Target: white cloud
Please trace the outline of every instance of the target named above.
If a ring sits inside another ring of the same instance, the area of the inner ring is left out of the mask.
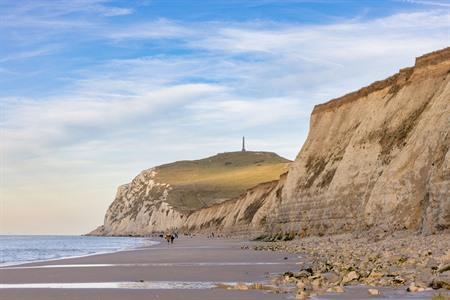
[[[8,55],[4,55],[1,59],[0,57],[0,63],[3,63],[18,60],[18,61],[37,57],[46,56],[53,54],[58,51],[61,47],[57,45],[49,45],[39,49],[33,49],[20,52],[14,53]]]
[[[206,124],[209,126],[226,126],[229,128],[239,129],[243,130],[248,127],[265,126],[269,124],[273,124],[279,122],[287,122],[290,120],[308,116],[306,112],[301,106],[298,99],[280,98],[266,98],[258,101],[254,99],[246,100],[242,99],[238,100],[216,100],[199,102],[188,106],[189,116],[191,120],[199,125]]]
[[[63,26],[56,29],[60,34],[74,33],[74,46],[94,39],[111,42],[124,49],[122,53],[132,52],[138,43],[164,39],[169,48],[175,46],[182,51],[174,54],[164,54],[164,46],[160,55],[143,54],[138,58],[102,61],[66,75],[71,86],[52,92],[53,96],[39,96],[27,98],[4,98],[0,115],[2,166],[7,178],[2,182],[12,195],[11,189],[41,190],[41,186],[60,188],[86,201],[100,197],[106,207],[110,201],[116,185],[125,182],[141,169],[172,160],[194,158],[239,148],[239,137],[246,134],[252,149],[276,151],[293,159],[300,148],[309,126],[308,116],[314,105],[346,93],[383,78],[414,62],[414,57],[449,45],[447,11],[437,10],[397,14],[372,20],[355,20],[314,26],[292,23],[257,22],[251,23],[183,23],[164,19],[114,26],[82,18],[68,21],[60,17],[70,12],[92,8],[87,2],[75,1],[72,7],[57,1],[53,10],[44,12],[37,0],[15,13],[23,18],[34,10],[41,13],[20,26],[55,26],[56,22],[78,22],[75,31]],[[3,57],[9,61],[45,54],[37,48]],[[107,7],[107,1],[93,2],[95,14],[100,15],[107,13],[96,6]],[[97,179],[104,192],[90,193],[89,188],[97,188]],[[111,9],[108,14],[114,15],[128,12]],[[48,36],[40,36],[39,45],[43,45]],[[20,192],[21,197],[34,196],[29,192]],[[59,197],[47,192],[54,201]],[[47,44],[55,44],[52,37]],[[99,211],[99,222],[104,211]]]
[[[100,7],[95,9],[102,14],[104,16],[110,17],[127,15],[131,14],[135,11],[134,10],[130,8],[112,7]]]
[[[84,134],[80,143],[109,127],[122,131],[143,122],[142,118],[162,118],[157,112],[167,108],[171,116],[178,116],[171,126],[199,126],[210,123],[223,124],[234,124],[235,128],[266,126],[282,124],[288,119],[306,116],[314,105],[345,93],[395,72],[399,68],[411,64],[415,56],[443,47],[450,42],[445,40],[447,25],[444,19],[445,11],[439,10],[422,12],[403,13],[368,21],[357,21],[312,26],[299,24],[253,23],[215,23],[207,28],[200,28],[200,24],[183,24],[163,19],[148,23],[125,26],[107,37],[119,42],[131,39],[151,39],[165,37],[176,37],[188,49],[199,49],[204,52],[199,56],[195,54],[175,56],[143,57],[135,59],[113,60],[79,72],[81,78],[72,83],[72,88],[61,92],[61,96],[44,99],[13,100],[6,103],[7,114],[2,121],[4,142],[1,146],[17,153],[19,147],[25,152],[67,142],[74,134],[89,128],[91,134]],[[54,14],[80,9],[84,2],[77,1],[72,8],[62,5],[54,7]],[[10,60],[46,54],[38,49],[33,52],[18,54],[3,59]],[[300,148],[300,140],[293,148]],[[94,5],[104,5],[101,0]]]
[[[185,39],[196,33],[191,29],[172,21],[164,19],[160,19],[155,21],[140,23],[129,26],[120,27],[113,30],[106,28],[103,30],[99,30],[98,35],[111,39],[115,41],[134,40],[156,39],[169,38],[181,38]]]
[[[274,55],[297,55],[308,60],[317,61],[336,60],[335,64],[342,60],[348,61],[360,57],[365,58],[380,54],[386,55],[392,51],[401,51],[412,47],[415,52],[419,46],[412,43],[423,39],[422,49],[448,44],[446,29],[450,26],[448,22],[448,12],[441,10],[435,10],[424,12],[400,13],[390,16],[369,21],[347,22],[332,24],[310,26],[306,25],[284,24],[279,25],[269,24],[259,24],[258,28],[233,26],[229,26],[219,29],[205,38],[192,41],[190,46],[228,53],[258,53]]]
[[[401,0],[404,2],[414,4],[418,4],[431,6],[444,7],[450,7],[450,3],[440,1],[424,0]]]
[[[134,10],[130,7],[120,7],[108,4],[112,1],[102,0],[42,0],[38,1],[26,0],[24,1],[7,3],[7,2],[0,4],[4,14],[19,17],[31,16],[36,19],[52,19],[78,13],[92,14],[110,17],[111,16],[117,16],[131,14]]]
[[[160,87],[159,89],[143,91],[136,95],[107,95],[103,93],[87,96],[72,95],[44,100],[40,98],[38,101],[29,99],[9,101],[3,101],[5,114],[1,119],[2,133],[2,139],[1,152],[9,156],[17,156],[18,153],[23,154],[30,151],[35,153],[42,149],[45,153],[46,148],[58,146],[62,143],[71,143],[70,138],[77,138],[76,134],[81,130],[93,131],[91,129],[116,128],[122,126],[126,129],[126,123],[133,119],[142,117],[151,118],[158,110],[185,102],[190,102],[205,95],[220,92],[220,87],[207,84],[181,84],[168,87]],[[114,82],[109,82],[109,85],[114,85]],[[95,131],[90,133],[95,135]]]

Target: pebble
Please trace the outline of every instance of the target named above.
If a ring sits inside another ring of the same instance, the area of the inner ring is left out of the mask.
[[[238,283],[235,285],[235,289],[238,290],[248,290],[249,288],[246,284],[242,283]]]
[[[338,285],[339,286],[333,286],[327,289],[326,291],[332,293],[341,293],[345,292],[345,291],[343,287]]]
[[[342,278],[342,283],[345,284],[351,282],[351,281],[359,279],[360,276],[359,275],[356,271],[352,271],[350,272],[344,276],[343,280]]]
[[[283,251],[294,253],[301,253],[305,260],[297,272],[288,272],[272,282],[276,285],[291,285],[296,292],[296,299],[306,299],[312,293],[332,292],[336,293],[345,291],[342,285],[364,284],[375,286],[404,286],[409,292],[422,292],[428,287],[436,289],[450,289],[450,274],[449,270],[450,254],[450,234],[446,233],[425,236],[409,232],[397,232],[389,234],[385,232],[380,232],[373,234],[363,233],[345,234],[328,237],[307,237],[290,241],[261,243],[255,249],[260,250]],[[368,292],[375,296],[380,294],[379,290],[371,287]]]
[[[368,291],[369,295],[374,296],[378,296],[380,295],[380,291],[377,289],[368,289]]]
[[[296,299],[298,299],[302,300],[310,298],[309,297],[309,293],[305,291],[300,291],[300,292],[296,294]]]

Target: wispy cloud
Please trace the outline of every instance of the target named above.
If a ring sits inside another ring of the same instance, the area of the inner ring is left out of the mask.
[[[111,1],[105,0],[55,0],[57,1],[48,0],[36,1],[26,0],[19,3],[13,2],[4,2],[0,5],[3,15],[9,15],[15,17],[33,17],[37,19],[47,19],[63,17],[69,15],[73,15],[77,13],[91,14],[109,17],[125,15],[134,13],[134,9],[130,7],[121,7],[110,5]]]
[[[186,39],[197,33],[190,28],[176,22],[164,19],[159,19],[154,21],[135,24],[128,26],[116,28],[115,30],[105,29],[103,32],[99,31],[99,35],[116,41],[137,40],[169,38]]]
[[[259,101],[253,99],[225,100],[202,101],[188,106],[187,108],[190,115],[191,122],[197,123],[198,127],[204,124],[209,124],[209,126],[224,126],[238,130],[243,130],[248,127],[252,127],[265,126],[269,124],[273,124],[279,122],[288,122],[289,120],[298,119],[302,117],[307,117],[307,112],[301,105],[297,99],[281,98],[266,98]]]
[[[441,10],[421,12],[402,13],[369,21],[347,22],[315,26],[289,25],[281,24],[277,26],[272,24],[261,24],[256,28],[238,26],[229,26],[220,28],[215,35],[211,34],[202,40],[194,40],[190,46],[232,53],[253,53],[258,52],[278,55],[298,53],[299,58],[303,56],[308,60],[323,57],[319,61],[336,59],[337,60],[352,60],[359,56],[370,56],[381,52],[386,53],[398,49],[409,47],[414,39],[418,38],[427,40],[427,35],[434,29],[438,30],[428,41],[435,40],[437,35],[445,37],[445,28],[449,27],[447,18],[448,12]],[[427,42],[423,47],[429,47]]]
[[[394,72],[400,67],[410,64],[417,55],[443,47],[447,44],[446,35],[447,24],[443,17],[446,12],[439,10],[422,12],[402,13],[369,21],[349,22],[311,26],[311,25],[257,22],[253,23],[213,23],[206,30],[197,23],[185,24],[162,19],[147,23],[131,24],[104,37],[123,44],[127,40],[158,39],[162,37],[172,37],[178,39],[179,46],[189,50],[190,54],[112,60],[79,72],[77,80],[73,80],[70,88],[60,92],[62,96],[39,99],[9,101],[6,107],[8,114],[2,122],[6,142],[4,146],[17,152],[17,146],[23,147],[22,151],[28,151],[26,140],[33,139],[33,144],[43,148],[49,143],[65,143],[76,132],[79,136],[81,128],[87,128],[91,133],[78,138],[87,139],[93,138],[96,129],[103,135],[102,128],[116,126],[126,128],[142,121],[141,117],[160,119],[161,115],[153,116],[153,112],[165,108],[173,111],[167,117],[177,115],[180,126],[201,126],[205,124],[237,124],[235,128],[247,126],[254,127],[280,123],[289,118],[305,117],[314,104],[339,95]],[[51,53],[52,47],[5,56],[2,61],[27,58]],[[172,126],[177,126],[177,120],[173,120]],[[198,55],[191,51],[202,51]]]
[[[25,1],[18,5],[0,4],[0,34],[8,48],[2,49],[0,73],[6,74],[0,83],[6,82],[3,90],[8,90],[8,74],[16,74],[22,80],[33,71],[39,71],[32,79],[41,80],[47,68],[57,68],[48,78],[57,82],[43,92],[2,94],[0,115],[2,166],[5,175],[1,188],[6,188],[8,195],[32,195],[21,191],[37,189],[41,186],[61,187],[83,200],[101,197],[105,206],[110,202],[115,185],[126,181],[138,171],[152,165],[179,159],[193,158],[235,149],[236,139],[245,134],[253,148],[276,151],[293,159],[307,134],[309,114],[314,105],[358,88],[375,80],[381,79],[414,62],[414,57],[449,45],[447,11],[436,6],[432,9],[399,13],[373,19],[361,18],[317,24],[267,20],[225,21],[174,20],[161,17],[135,20],[121,23],[111,21],[114,17],[137,12],[134,7],[121,6],[105,1],[76,0],[72,1]],[[93,184],[100,180],[104,191],[98,194],[89,194]],[[34,58],[28,69],[20,69]]]
[[[125,123],[141,117],[151,118],[155,112],[163,108],[194,100],[203,96],[219,92],[220,88],[213,85],[203,84],[184,84],[143,91],[133,95],[122,95],[112,92],[108,94],[104,93],[62,96],[46,100],[16,99],[7,102],[3,101],[3,106],[5,113],[0,123],[3,129],[1,152],[7,153],[10,158],[19,156],[31,151],[40,156],[42,150],[45,154],[48,147],[57,147],[63,144],[70,144],[80,142],[80,138],[85,139],[95,138],[90,131],[95,130],[101,132],[108,128],[119,128],[126,129]]]
[[[446,2],[437,1],[427,0],[400,0],[403,2],[414,4],[426,5],[429,6],[446,7],[450,7],[450,3]]]
[[[57,45],[48,45],[44,47],[39,49],[32,49],[10,54],[9,55],[5,55],[1,58],[0,59],[0,63],[8,62],[18,60],[30,59],[32,58],[50,55],[56,53],[61,47]]]

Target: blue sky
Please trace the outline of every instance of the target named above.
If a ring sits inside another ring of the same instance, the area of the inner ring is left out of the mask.
[[[334,0],[241,0],[192,1],[182,0],[115,1],[100,0],[15,1],[0,0],[0,40],[1,210],[0,233],[82,233],[102,222],[104,212],[114,196],[116,187],[131,180],[139,171],[164,162],[205,157],[219,152],[239,150],[241,135],[247,136],[248,149],[273,151],[294,160],[307,135],[310,113],[314,105],[347,93],[397,72],[399,68],[413,65],[416,56],[448,46],[450,42],[450,2],[443,0],[366,1]],[[23,219],[37,220],[41,226],[35,226]]]

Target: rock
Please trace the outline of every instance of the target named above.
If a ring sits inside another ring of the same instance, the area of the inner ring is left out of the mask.
[[[305,291],[300,291],[300,292],[296,294],[296,299],[302,300],[310,298],[309,297],[309,293]]]
[[[306,286],[304,282],[302,281],[298,281],[296,284],[297,289],[300,291],[304,291],[306,290]]]
[[[424,287],[424,288],[429,286],[433,277],[431,273],[427,272],[421,272],[420,268],[415,271],[418,272],[414,280],[415,285],[419,287]]]
[[[250,288],[244,283],[238,283],[235,285],[235,289],[238,290],[247,290]]]
[[[448,280],[448,278],[441,277],[437,277],[433,279],[430,285],[433,289],[441,289],[441,288],[445,289],[450,290],[450,284]]]
[[[327,273],[323,273],[322,276],[323,280],[329,283],[335,283],[340,281],[341,280],[341,276],[338,273],[334,272],[325,272]]]
[[[321,279],[321,274],[319,273],[316,274],[309,277],[309,281],[310,279],[311,281],[317,279]]]
[[[383,273],[375,271],[371,271],[368,277],[374,279],[378,279],[383,277],[384,275]]]
[[[333,286],[327,289],[326,291],[332,293],[341,293],[345,292],[344,288],[342,286],[338,285],[337,286]]]
[[[321,289],[322,285],[322,279],[320,278],[316,278],[318,279],[314,279],[311,283],[312,289],[315,291],[317,291]]]
[[[314,289],[313,288],[311,284],[311,281],[307,278],[303,278],[296,282],[297,289],[298,288],[300,290],[310,291]]]
[[[386,235],[383,240],[368,243],[365,237],[355,238],[353,234],[350,238],[340,236],[326,237],[311,237],[291,242],[287,244],[283,243],[276,244],[277,249],[292,251],[309,255],[311,264],[307,266],[312,272],[303,267],[299,273],[294,273],[288,284],[297,284],[296,292],[307,291],[310,296],[324,292],[338,292],[343,289],[337,285],[360,283],[370,285],[365,289],[381,286],[400,286],[411,293],[418,293],[424,290],[433,283],[434,288],[444,288],[449,281],[450,275],[447,271],[441,273],[437,271],[447,265],[450,258],[450,252],[444,249],[450,249],[450,235],[444,233],[428,236],[413,234],[405,234],[399,239],[398,235]],[[429,247],[435,249],[431,255],[427,250],[425,258],[419,254]],[[393,261],[405,260],[401,257],[409,258],[402,263],[392,263],[391,256],[399,254]],[[324,265],[329,265],[332,271],[320,272]],[[430,264],[440,266],[435,272],[426,264]]]
[[[413,284],[411,284],[407,289],[408,292],[418,292],[419,288],[420,287],[418,287]]]
[[[399,276],[395,276],[393,280],[391,281],[395,284],[403,284],[405,283],[405,279],[403,279],[403,278]]]
[[[380,291],[377,289],[368,289],[368,291],[369,295],[374,296],[378,296],[380,295]]]
[[[261,290],[259,289],[264,289],[264,287],[262,283],[255,283],[251,285],[251,288],[253,289],[257,289]]]
[[[450,264],[446,264],[448,265],[445,265],[440,268],[439,268],[438,272],[440,273],[444,273],[445,272],[450,271]]]
[[[307,267],[302,267],[304,268],[300,269],[299,273],[296,274],[307,274],[308,277],[313,275],[313,271],[312,267],[308,265]]]
[[[216,286],[216,288],[223,289],[234,289],[234,286],[227,284],[222,283],[218,283]]]
[[[289,271],[287,273],[286,271],[283,275],[283,276],[288,277],[294,277],[294,273]]]
[[[358,278],[360,277],[359,275],[356,271],[352,271],[350,272],[343,277],[342,282],[344,284],[346,284],[354,280],[360,279]]]
[[[305,270],[301,270],[298,274],[297,272],[295,276],[297,279],[303,278],[307,278],[311,276],[312,274],[312,272],[309,272]]]
[[[437,271],[438,269],[438,262],[437,260],[433,258],[430,258],[427,260],[426,267],[434,271]]]

